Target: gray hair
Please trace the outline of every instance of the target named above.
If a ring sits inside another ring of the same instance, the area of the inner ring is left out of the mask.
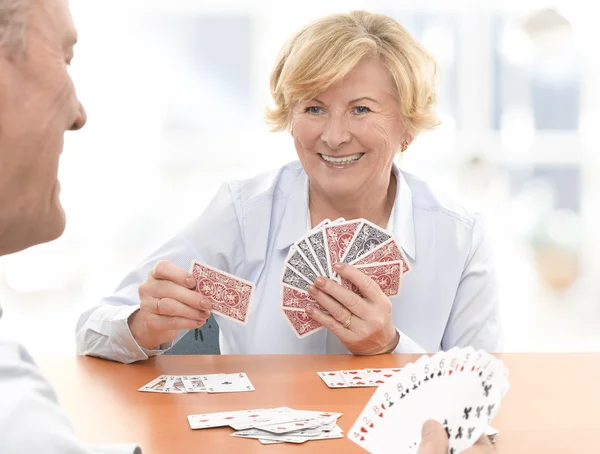
[[[0,0],[0,47],[6,47],[11,50],[23,49],[25,45],[25,40],[27,24],[27,19],[29,8],[32,4],[33,0]]]

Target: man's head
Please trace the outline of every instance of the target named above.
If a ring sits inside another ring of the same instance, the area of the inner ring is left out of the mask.
[[[59,158],[63,149],[64,131],[81,129],[86,121],[86,114],[78,99],[68,70],[76,40],[76,33],[66,0],[0,0],[0,256],[58,238],[65,229],[65,215],[59,199],[60,186],[57,179]]]

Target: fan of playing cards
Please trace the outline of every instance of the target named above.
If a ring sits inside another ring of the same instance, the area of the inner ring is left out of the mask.
[[[471,348],[456,349],[440,352],[431,357],[423,356],[415,363],[407,364],[398,375],[378,388],[347,435],[350,439],[371,453],[415,453],[420,445],[422,424],[429,419],[434,419],[442,423],[448,435],[451,454],[456,454],[472,446],[487,429],[489,424],[498,412],[501,400],[509,389],[508,372],[502,362],[483,351],[475,351]]]
[[[319,306],[306,290],[319,275],[333,279],[354,292],[360,294],[357,288],[351,283],[335,274],[331,266],[338,262],[347,263],[352,265],[375,280],[385,294],[391,298],[399,293],[401,276],[409,272],[411,268],[398,243],[389,232],[366,220],[360,219],[347,221],[341,218],[332,222],[327,219],[310,231],[290,248],[282,273],[281,303],[280,307],[297,336],[301,338],[308,336],[320,330],[322,326],[310,318],[305,312],[306,306],[310,304]]]

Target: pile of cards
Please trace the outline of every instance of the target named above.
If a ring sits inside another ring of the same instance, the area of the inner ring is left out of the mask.
[[[488,430],[488,426],[499,410],[501,401],[509,388],[508,373],[502,362],[483,351],[476,351],[471,348],[465,348],[436,353],[433,357],[423,356],[417,362],[406,365],[399,374],[378,388],[348,434],[350,439],[371,453],[416,453],[421,441],[421,428],[426,420],[433,419],[440,422],[448,434],[450,454],[458,453],[470,447]]]
[[[326,220],[310,231],[291,246],[282,271],[281,284],[281,302],[280,307],[293,330],[300,339],[321,330],[322,326],[310,318],[305,312],[308,303],[320,307],[307,291],[308,287],[320,276],[331,278],[347,288],[360,295],[360,290],[350,282],[335,274],[332,267],[336,263],[340,262],[350,264],[371,277],[388,297],[396,296],[399,292],[401,276],[411,271],[410,265],[398,243],[388,231],[364,219],[347,221],[342,218],[334,221]]]
[[[250,282],[225,272],[193,260],[190,272],[193,276],[197,283],[197,291],[207,297],[211,298],[213,302],[213,307],[212,312],[239,323],[246,325],[254,291],[255,285]]]
[[[173,375],[162,375],[153,380],[138,390],[144,392],[165,393],[194,393],[198,392],[217,393],[240,392],[255,391],[254,387],[245,373],[235,373],[233,374],[188,375],[183,376]]]
[[[319,376],[329,388],[367,387],[379,386],[392,379],[397,376],[403,370],[400,368],[372,368],[368,369],[361,369],[321,372],[317,372]]]
[[[192,429],[203,429],[229,426],[236,430],[231,436],[237,437],[258,439],[262,444],[291,443],[303,443],[313,440],[321,440],[343,438],[343,432],[336,422],[342,413],[333,413],[317,411],[297,410],[285,407],[268,409],[257,409],[195,415],[188,415],[188,421]]]

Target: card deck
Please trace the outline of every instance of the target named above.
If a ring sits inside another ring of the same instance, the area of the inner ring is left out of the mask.
[[[254,291],[254,284],[225,272],[201,263],[194,261],[192,265],[191,273],[197,281],[197,291],[213,300],[213,307],[212,312],[220,315],[226,318],[245,325],[247,321]]]

